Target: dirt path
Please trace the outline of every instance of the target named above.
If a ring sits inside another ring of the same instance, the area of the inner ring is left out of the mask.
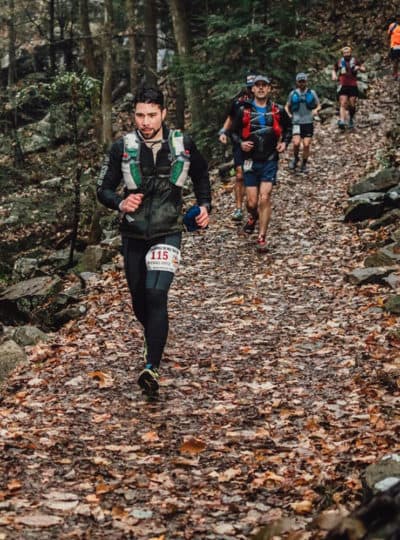
[[[229,218],[233,197],[225,185],[215,184],[215,208],[212,225],[206,235],[185,235],[184,259],[170,295],[171,331],[163,367],[161,400],[151,405],[144,401],[135,384],[141,361],[141,332],[131,317],[129,299],[122,275],[116,271],[93,283],[88,301],[89,316],[59,333],[51,346],[32,352],[32,362],[15,373],[7,385],[0,408],[1,434],[0,538],[78,538],[199,539],[248,539],[255,530],[284,515],[291,518],[289,529],[302,531],[298,539],[317,538],[320,532],[312,520],[321,510],[342,505],[350,509],[361,497],[361,474],[366,465],[395,450],[398,439],[398,394],[381,375],[383,368],[396,357],[384,333],[393,320],[381,311],[377,287],[356,288],[345,281],[345,273],[361,264],[366,252],[355,227],[344,224],[342,219],[347,187],[377,165],[377,151],[383,148],[385,125],[365,126],[369,112],[382,112],[381,99],[387,99],[383,83],[372,91],[378,105],[370,100],[360,103],[359,126],[353,133],[338,134],[334,123],[318,126],[309,176],[288,174],[286,156],[275,195],[268,255],[255,254],[255,238],[241,237]]]

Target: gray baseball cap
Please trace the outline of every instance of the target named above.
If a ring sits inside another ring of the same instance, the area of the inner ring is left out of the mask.
[[[263,82],[269,85],[271,82],[269,78],[265,76],[261,75],[257,75],[252,83],[255,84],[258,82]]]
[[[300,81],[302,80],[307,81],[308,77],[306,76],[308,75],[302,72],[301,72],[296,75],[296,81]]]

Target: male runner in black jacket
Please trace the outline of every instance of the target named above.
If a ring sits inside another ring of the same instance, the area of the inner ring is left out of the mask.
[[[179,262],[182,231],[182,186],[190,175],[200,212],[195,220],[198,227],[204,228],[208,226],[211,206],[211,195],[207,164],[190,138],[177,131],[169,130],[164,123],[166,113],[162,92],[153,88],[144,88],[136,95],[134,112],[136,129],[113,144],[100,175],[97,191],[99,199],[106,207],[122,212],[121,229],[125,271],[132,299],[134,313],[144,327],[145,345],[145,368],[139,375],[138,384],[148,396],[158,395],[158,371],[168,332],[167,298],[169,289]],[[125,185],[123,197],[116,191],[123,180]]]

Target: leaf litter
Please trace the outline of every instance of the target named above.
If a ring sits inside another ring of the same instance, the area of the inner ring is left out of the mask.
[[[274,193],[274,210],[268,242],[270,251],[263,257],[255,253],[255,237],[244,237],[230,220],[233,193],[215,179],[213,220],[207,233],[184,236],[183,260],[170,293],[170,333],[162,366],[160,400],[151,404],[144,400],[135,382],[142,365],[142,331],[130,313],[129,294],[121,271],[107,272],[91,281],[87,298],[88,312],[82,319],[67,324],[52,340],[31,349],[28,363],[17,368],[5,384],[0,409],[1,451],[0,536],[8,539],[39,538],[139,538],[144,540],[281,538],[292,539],[323,538],[324,529],[355,507],[363,496],[361,477],[366,466],[399,447],[399,344],[389,333],[399,327],[398,319],[383,312],[384,289],[374,286],[355,287],[344,280],[345,273],[358,266],[365,256],[363,237],[351,225],[343,224],[341,207],[348,185],[365,174],[365,165],[378,166],[371,156],[384,145],[383,125],[363,130],[363,145],[355,134],[338,134],[333,124],[317,126],[310,175],[300,178],[287,173],[288,153],[281,162],[280,181]]]

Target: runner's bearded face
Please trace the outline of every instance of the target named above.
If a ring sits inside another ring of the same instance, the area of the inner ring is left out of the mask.
[[[160,139],[162,131],[162,122],[164,121],[166,114],[166,109],[161,109],[160,105],[152,103],[137,103],[134,114],[136,127],[139,131],[145,140],[153,140]]]

